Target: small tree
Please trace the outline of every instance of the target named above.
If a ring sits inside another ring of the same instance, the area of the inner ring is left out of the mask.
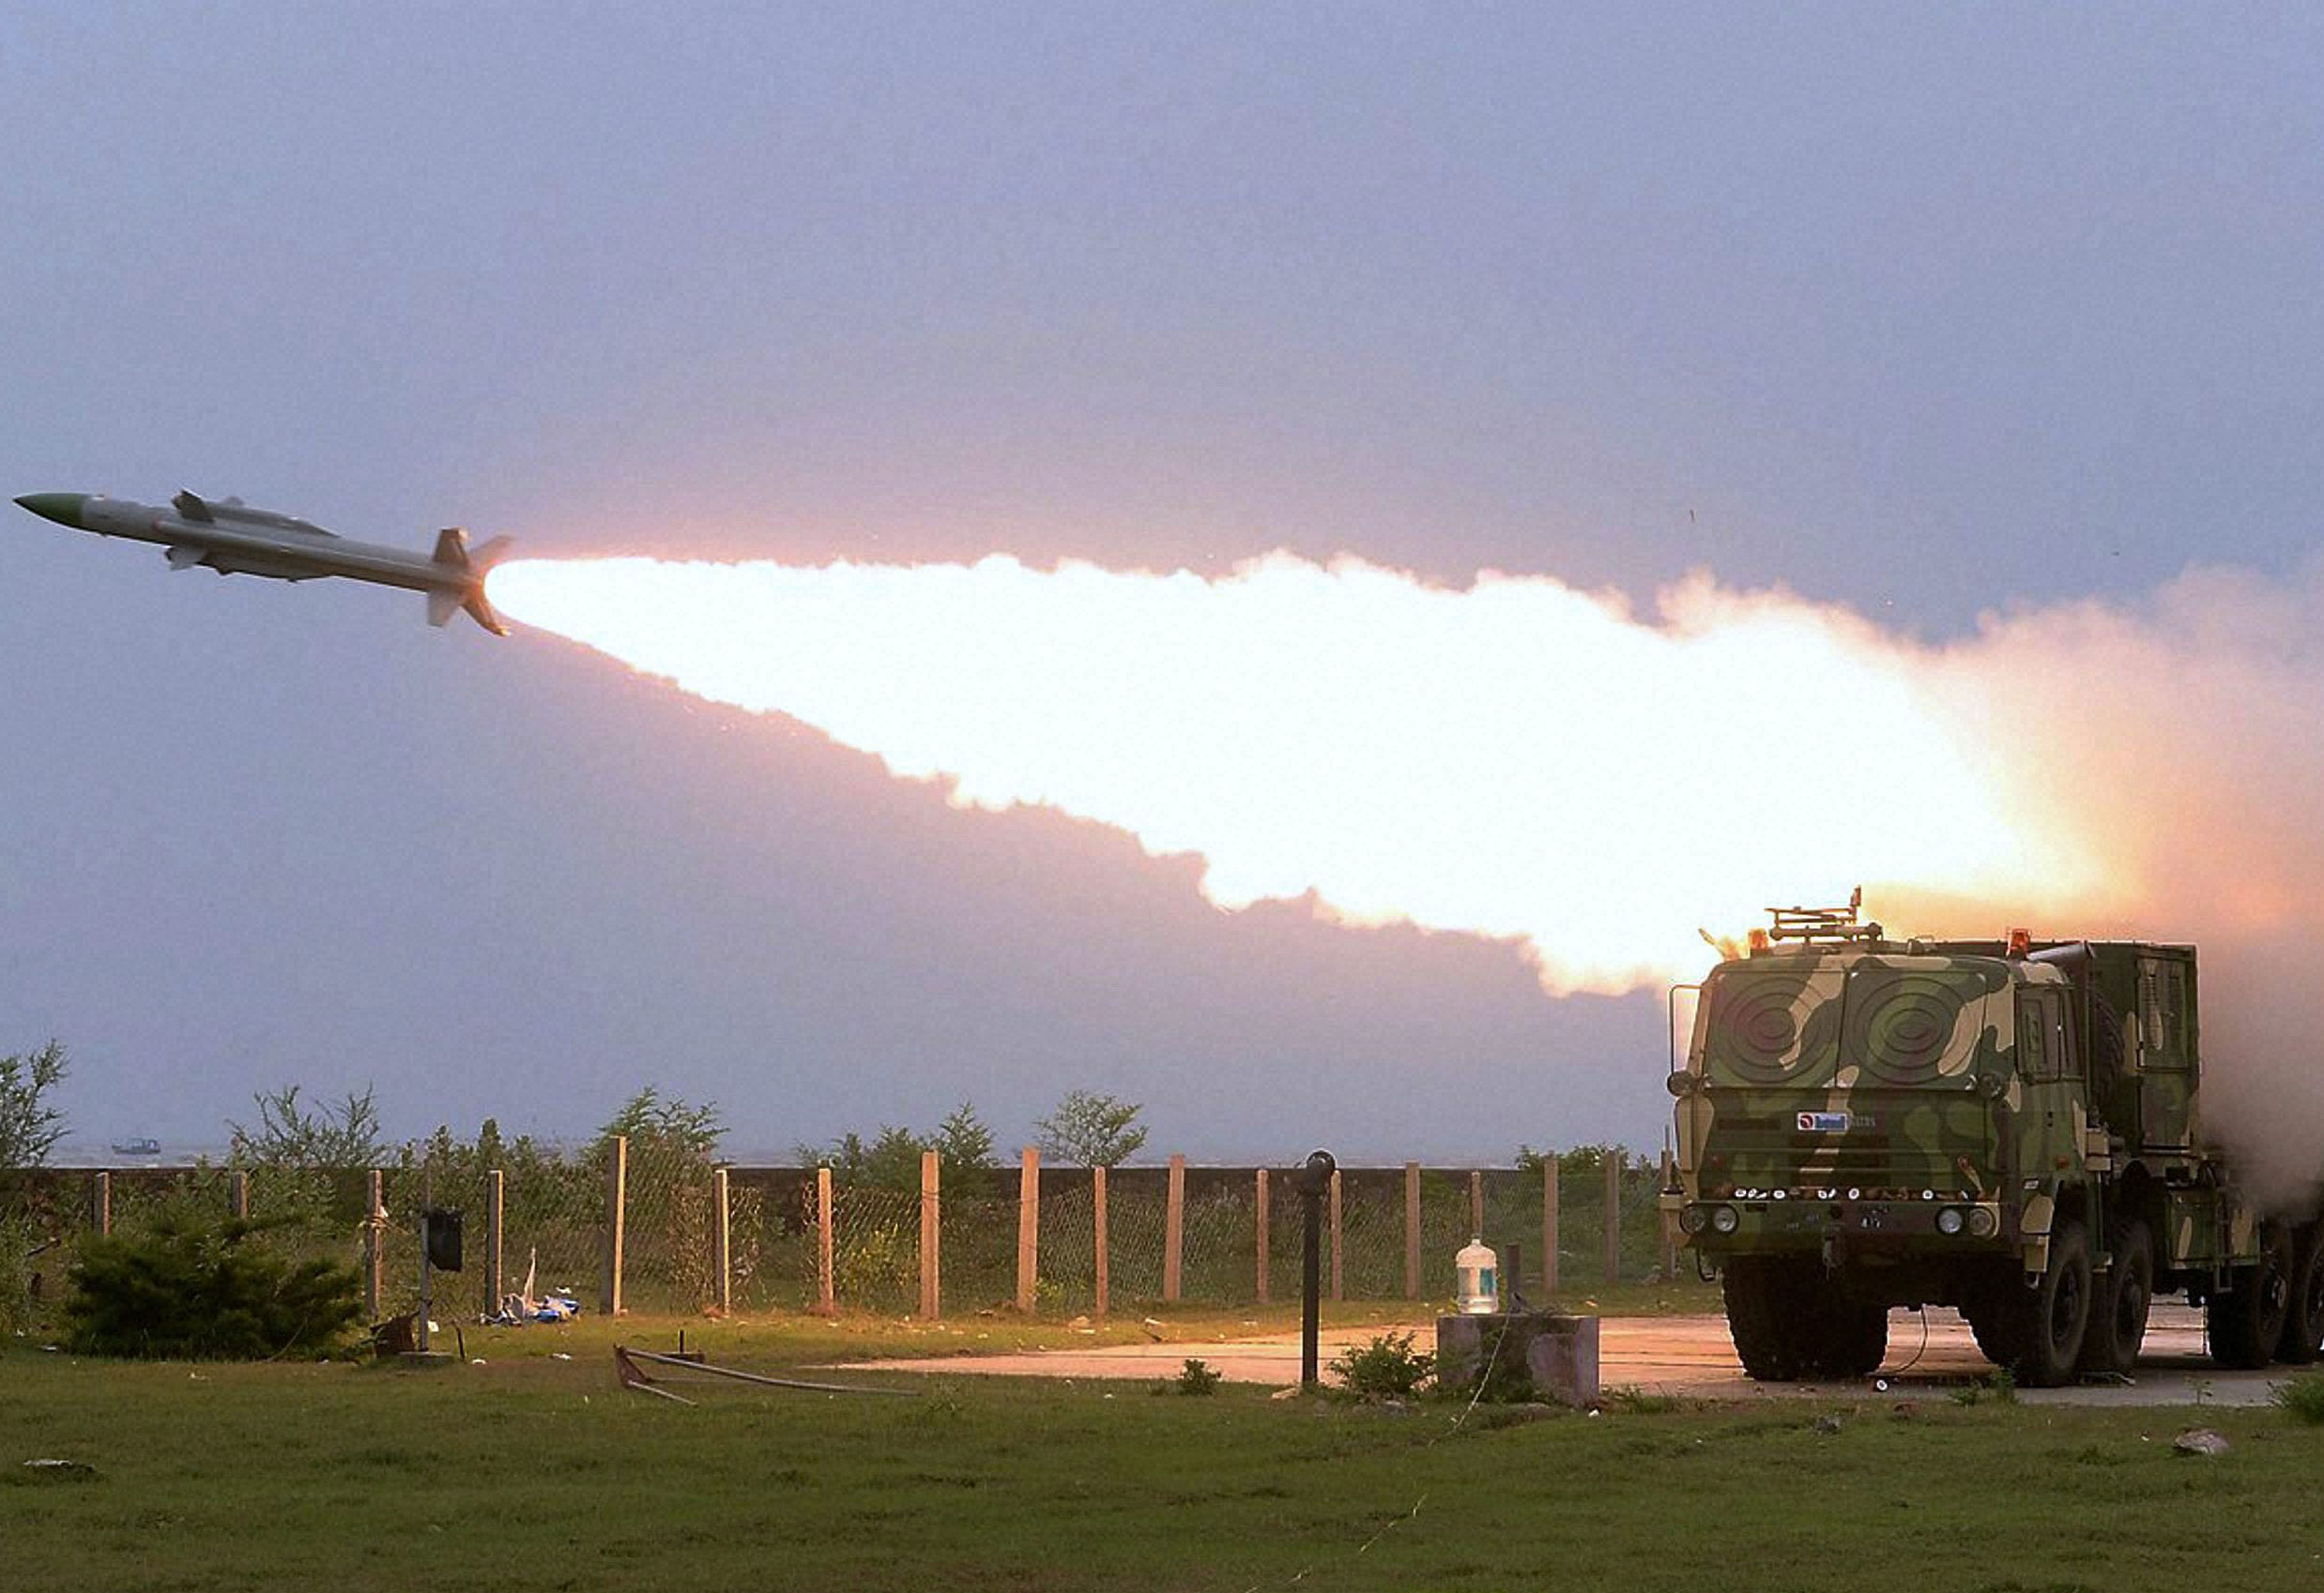
[[[970,1102],[965,1101],[940,1122],[935,1134],[927,1141],[928,1148],[938,1151],[947,1170],[984,1170],[995,1166],[994,1137]]]
[[[627,1101],[601,1129],[601,1141],[617,1136],[660,1141],[707,1160],[714,1155],[717,1143],[727,1129],[717,1104],[692,1105],[676,1096],[664,1097],[656,1086],[649,1084]]]
[[[287,1084],[276,1091],[255,1093],[253,1099],[258,1111],[258,1126],[254,1130],[230,1119],[229,1162],[236,1165],[317,1169],[378,1167],[385,1156],[372,1086],[367,1084],[360,1093],[350,1091],[340,1107],[307,1110],[299,1105],[300,1085]]]
[[[64,1115],[47,1102],[48,1094],[64,1080],[68,1070],[66,1052],[54,1039],[29,1054],[0,1057],[0,1169],[25,1168],[43,1164],[64,1129]]]
[[[1068,1093],[1049,1116],[1035,1121],[1036,1144],[1045,1155],[1071,1165],[1112,1168],[1124,1160],[1145,1144],[1149,1131],[1136,1121],[1143,1107],[1101,1094],[1077,1089]]]

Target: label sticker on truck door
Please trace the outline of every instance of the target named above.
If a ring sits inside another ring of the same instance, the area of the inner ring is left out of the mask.
[[[1845,1111],[1799,1111],[1797,1118],[1797,1131],[1803,1133],[1845,1133],[1852,1126],[1851,1114]]]

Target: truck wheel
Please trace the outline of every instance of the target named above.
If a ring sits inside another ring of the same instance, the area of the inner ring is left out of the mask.
[[[2080,1360],[2080,1371],[2089,1374],[2117,1374],[2128,1372],[2135,1364],[2147,1325],[2152,1295],[2153,1247],[2147,1225],[2133,1220],[2124,1226],[2115,1243],[2113,1266],[2103,1287],[2098,1290]]]
[[[2269,1364],[2281,1340],[2291,1302],[2289,1248],[2280,1226],[2270,1223],[2262,1228],[2259,1259],[2255,1265],[2236,1270],[2232,1290],[2212,1295],[2206,1310],[2211,1357],[2221,1368],[2255,1371]]]
[[[2022,1329],[2031,1313],[2019,1308],[2015,1296],[2028,1293],[2019,1280],[2020,1275],[2013,1265],[2006,1275],[1981,1280],[1965,1293],[1959,1309],[1970,1326],[1980,1351],[1997,1367],[2013,1367],[2021,1353]]]
[[[2291,1273],[2288,1308],[2276,1358],[2289,1365],[2312,1365],[2324,1351],[2324,1226],[2307,1230],[2297,1251],[2297,1264]]]
[[[1756,1381],[1794,1381],[1809,1373],[1820,1283],[1815,1262],[1789,1258],[1740,1256],[1730,1259],[1723,1269],[1722,1291],[1730,1334],[1746,1374]]]
[[[2092,1314],[2092,1272],[2087,1230],[2078,1220],[2063,1222],[2052,1235],[2049,1267],[2038,1287],[2026,1293],[2017,1309],[2025,1313],[2012,1371],[2020,1386],[2035,1387],[2057,1386],[2072,1379]]]
[[[1888,1349],[1888,1314],[1885,1307],[1833,1298],[1825,1305],[1825,1331],[1811,1371],[1815,1377],[1852,1380],[1869,1377],[1884,1360]]]

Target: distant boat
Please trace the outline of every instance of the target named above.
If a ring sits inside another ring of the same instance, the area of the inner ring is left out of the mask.
[[[154,1138],[145,1137],[114,1141],[110,1148],[115,1154],[126,1156],[157,1156],[161,1154],[161,1144]]]

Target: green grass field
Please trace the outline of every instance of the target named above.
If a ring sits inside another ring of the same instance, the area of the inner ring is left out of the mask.
[[[0,1587],[44,1588],[1246,1588],[1603,1587],[2072,1589],[2314,1588],[2324,1576],[2324,1432],[2270,1411],[2206,1411],[2235,1449],[2210,1462],[2171,1454],[2187,1412],[2065,1410],[1928,1398],[1833,1406],[1804,1403],[1543,1416],[1423,1403],[1405,1413],[1229,1388],[1209,1399],[1150,1395],[1143,1386],[871,1377],[924,1390],[916,1399],[847,1398],[689,1384],[696,1409],[617,1390],[608,1357],[613,1325],[466,1333],[473,1364],[417,1372],[346,1363],[249,1366],[95,1363],[18,1347],[0,1355]],[[684,1324],[719,1358],[767,1370],[838,1356],[925,1355],[939,1333],[894,1322]],[[973,1348],[1093,1340],[1066,1327],[990,1318],[950,1325]],[[81,1460],[97,1470],[88,1481],[33,1481],[20,1462],[38,1455]],[[1189,1348],[1248,1319],[1188,1316],[1165,1323]],[[620,1324],[631,1341],[666,1348],[680,1325],[674,1319]]]

